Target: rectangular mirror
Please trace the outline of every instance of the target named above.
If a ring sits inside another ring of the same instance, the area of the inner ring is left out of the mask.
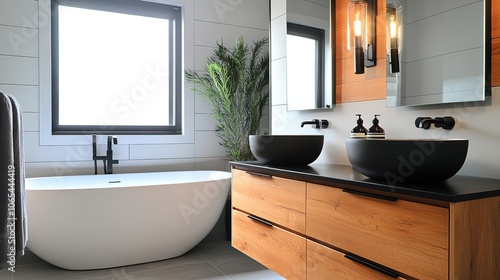
[[[490,93],[490,84],[488,80],[490,73],[490,48],[488,44],[490,31],[489,16],[489,0],[417,0],[387,0],[387,20],[386,24],[387,44],[387,107],[439,104],[476,101],[484,101],[486,96]]]
[[[310,110],[332,108],[334,100],[334,72],[332,69],[333,60],[331,30],[335,20],[331,18],[331,9],[330,0],[286,0],[286,6],[287,34],[286,38],[287,88],[287,111],[306,110]]]

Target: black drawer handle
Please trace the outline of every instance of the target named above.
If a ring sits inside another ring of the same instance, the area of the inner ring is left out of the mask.
[[[348,189],[344,189],[341,191],[348,193],[365,196],[380,199],[390,201],[395,201],[399,200],[397,198],[381,195],[369,193],[359,191]]]
[[[252,175],[262,177],[268,178],[272,178],[272,175],[259,173],[257,172],[246,171],[246,173]]]
[[[273,227],[273,224],[270,222],[258,217],[252,215],[248,215],[247,217],[253,220],[269,227]]]
[[[398,274],[391,270],[378,264],[365,259],[354,255],[345,254],[344,257],[358,263],[362,265],[370,268],[386,275],[393,278],[398,278],[399,276]]]

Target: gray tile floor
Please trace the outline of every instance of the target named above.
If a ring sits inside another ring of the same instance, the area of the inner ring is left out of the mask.
[[[42,260],[30,252],[18,260],[14,273],[4,269],[0,271],[0,280],[155,280],[166,279],[189,280],[199,279],[222,280],[256,280],[260,279],[273,280],[282,280],[283,278],[231,247],[229,240],[220,242],[204,243],[197,246],[185,255],[172,259],[149,263],[110,269],[83,271],[70,271],[58,268]]]

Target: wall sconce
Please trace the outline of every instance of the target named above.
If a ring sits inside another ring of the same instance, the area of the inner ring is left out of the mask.
[[[401,6],[396,3],[387,3],[387,11],[388,37],[388,49],[390,49],[389,58],[391,73],[400,73],[400,62],[399,58],[400,46],[399,42],[401,38],[401,30],[400,23],[402,22],[401,17],[402,13],[401,10]]]
[[[353,40],[354,52],[354,62],[355,74],[364,74],[364,67],[371,67],[376,65],[375,25],[376,7],[377,5],[376,0],[351,0],[347,7],[347,49],[351,51],[351,40]]]

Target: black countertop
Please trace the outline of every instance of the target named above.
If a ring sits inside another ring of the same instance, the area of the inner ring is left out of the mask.
[[[339,184],[355,187],[362,190],[382,192],[412,196],[448,202],[458,202],[496,196],[500,196],[500,180],[476,177],[463,176],[457,175],[445,181],[439,183],[406,185],[402,184],[391,185],[385,182],[373,180],[354,170],[351,166],[331,164],[313,164],[301,167],[284,167],[263,165],[256,161],[246,161],[244,162],[230,162],[232,166],[243,170],[271,175],[313,183],[335,186]]]

